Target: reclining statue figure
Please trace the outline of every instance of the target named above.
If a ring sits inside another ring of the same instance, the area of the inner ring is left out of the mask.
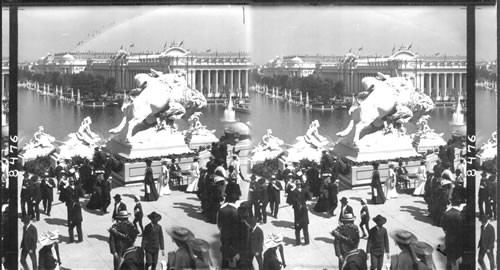
[[[391,123],[402,131],[404,130],[403,123],[409,122],[416,123],[422,115],[429,114],[434,108],[434,104],[429,96],[419,91],[416,91],[409,80],[403,77],[390,77],[379,72],[377,77],[366,77],[362,79],[362,84],[365,91],[359,93],[353,100],[353,105],[349,111],[351,118],[348,127],[344,130],[337,133],[337,136],[343,137],[348,135],[354,127],[354,132],[353,145],[358,145],[361,132],[366,128],[373,126],[377,128],[387,127]]]
[[[208,103],[202,93],[194,89],[190,89],[187,85],[186,78],[179,74],[172,73],[166,74],[151,69],[151,74],[136,74],[135,79],[136,84],[139,88],[131,90],[123,104],[122,109],[124,115],[120,125],[108,132],[115,134],[121,132],[128,123],[126,139],[129,143],[133,135],[142,130],[149,128],[165,119],[168,124],[174,126],[174,121],[179,119],[184,116],[188,117],[196,111],[201,109]],[[147,128],[139,127],[139,124],[146,124]]]

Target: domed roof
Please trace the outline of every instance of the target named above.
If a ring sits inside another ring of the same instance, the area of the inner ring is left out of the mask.
[[[301,64],[305,62],[299,57],[297,56],[293,58],[292,57],[291,62],[292,62],[296,64]]]
[[[397,52],[390,57],[391,59],[404,60],[411,60],[417,57],[418,56],[414,53],[408,50],[401,50]]]
[[[66,62],[66,61],[70,62],[75,61],[75,57],[68,53],[62,56],[62,60]]]

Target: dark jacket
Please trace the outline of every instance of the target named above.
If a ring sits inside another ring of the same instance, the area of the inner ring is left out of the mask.
[[[348,213],[350,213],[354,215],[352,207],[350,205],[346,205],[345,210],[344,208],[344,212],[342,212],[342,207],[341,205],[340,210],[341,212],[339,214],[339,221],[341,220],[342,216]]]
[[[25,230],[23,225],[23,235],[21,243],[21,249],[30,250],[36,251],[38,238],[37,230],[33,224],[30,224],[28,228],[26,229]]]
[[[343,265],[342,270],[364,270],[368,269],[367,264],[367,255],[362,249],[358,249],[358,250],[351,252],[346,255],[344,264]]]
[[[135,204],[134,209],[134,215],[135,217],[140,219],[143,218],[143,212],[141,202],[140,204],[139,202]]]
[[[144,256],[144,251],[141,247],[133,246],[124,251],[123,256],[123,260],[119,266],[119,270],[144,270],[145,265]]]
[[[483,250],[487,250],[488,249],[492,251],[494,247],[494,243],[496,239],[495,236],[495,231],[493,226],[489,223],[483,228],[483,226],[482,226],[479,243],[478,247]]]
[[[110,254],[118,253],[119,256],[122,256],[125,250],[133,244],[132,240],[134,240],[138,233],[134,226],[130,221],[126,220],[127,221],[119,221],[112,225],[108,242],[110,249]]]
[[[460,211],[454,207],[443,213],[441,219],[441,226],[445,233],[445,244],[447,252],[447,258],[453,260],[457,259],[462,256],[463,250],[463,233],[464,233],[462,229],[463,225],[463,217]]]
[[[274,181],[270,183],[269,183],[267,188],[267,192],[269,197],[269,201],[276,201],[279,205],[280,201],[280,192],[283,188],[281,183],[278,181]]]
[[[33,192],[33,182],[29,179],[24,179],[22,183],[22,185],[20,195],[21,199],[26,200],[26,201],[31,200],[31,199]]]
[[[362,208],[360,212],[360,216],[362,221],[367,221],[371,218],[370,217],[369,211],[367,205],[363,205],[365,206],[362,206]]]
[[[118,215],[120,211],[127,210],[127,209],[126,205],[122,202],[121,201],[117,203],[116,202],[113,209],[112,220],[115,220],[117,215]]]
[[[41,183],[37,181],[37,182],[34,183],[33,186],[32,200],[38,203],[42,200]]]
[[[375,255],[382,255],[385,253],[389,253],[389,240],[387,230],[383,227],[374,226],[374,227],[369,230],[369,235],[367,245],[366,252]]]
[[[83,221],[82,216],[82,212],[81,207],[79,202],[75,202],[69,209],[69,214],[68,218],[69,222],[75,224],[80,223]]]
[[[51,200],[52,202],[53,200],[53,189],[56,185],[54,180],[51,178],[44,178],[41,183],[40,189],[41,187],[42,198],[46,198]]]
[[[251,230],[250,237],[250,255],[254,255],[258,253],[262,254],[264,237],[262,229],[260,227],[256,226],[252,232]]]
[[[164,241],[162,227],[158,224],[154,224],[150,223],[144,228],[143,237],[141,247],[146,251],[152,252],[160,250],[164,250]]]
[[[240,222],[236,207],[230,204],[226,204],[226,205],[219,209],[217,217],[217,225],[220,231],[220,238],[222,245],[221,249],[227,254],[231,257],[235,255],[238,251],[239,233],[239,229],[238,227]]]
[[[294,219],[295,225],[305,225],[309,224],[308,212],[307,205],[304,203],[298,203],[296,207],[294,209]]]

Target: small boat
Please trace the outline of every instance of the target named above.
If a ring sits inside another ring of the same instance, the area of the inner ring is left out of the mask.
[[[233,108],[234,111],[244,113],[249,113],[251,112],[251,108],[249,104],[236,104],[238,105],[234,105]]]

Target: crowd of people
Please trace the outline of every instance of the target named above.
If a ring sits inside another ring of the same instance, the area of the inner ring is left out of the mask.
[[[319,164],[302,168],[296,164],[287,164],[283,171],[278,170],[269,177],[251,175],[247,180],[242,173],[239,157],[236,152],[228,161],[221,158],[228,150],[218,144],[205,166],[201,169],[197,159],[191,164],[186,192],[196,192],[200,200],[202,212],[208,222],[218,225],[221,248],[220,267],[234,269],[255,269],[254,261],[258,269],[282,269],[287,266],[282,234],[266,234],[259,224],[266,224],[268,213],[276,220],[278,216],[282,197],[286,198],[285,203],[292,207],[296,246],[310,244],[309,225],[309,210],[306,203],[316,198],[313,211],[326,214],[331,217],[338,215],[338,225],[331,233],[338,262],[339,269],[369,269],[380,269],[387,264],[393,270],[420,269],[436,270],[432,257],[434,249],[430,244],[418,240],[417,236],[406,230],[387,230],[383,225],[388,221],[382,214],[371,218],[367,201],[361,198],[360,224],[356,225],[356,218],[347,198],[338,199],[340,188],[339,176],[343,166],[342,161],[325,151]],[[37,231],[32,221],[40,220],[40,201],[45,215],[49,216],[55,188],[61,202],[67,207],[67,224],[70,243],[74,241],[74,228],[77,232],[77,242],[82,242],[82,229],[81,198],[88,196],[87,209],[106,213],[111,203],[111,163],[108,156],[97,149],[93,162],[85,160],[81,166],[64,166],[60,163],[53,172],[47,171],[42,178],[25,173],[21,191],[21,209],[24,222],[21,258],[21,263],[25,269],[29,269],[25,259],[30,256],[33,268],[54,269],[61,261],[57,245],[57,231],[47,231],[41,235],[43,247],[39,252],[38,261],[36,255]],[[109,248],[113,258],[114,269],[156,269],[160,263],[169,269],[204,269],[214,267],[210,254],[210,245],[204,240],[196,237],[192,231],[184,227],[172,227],[165,230],[176,245],[178,250],[168,253],[167,261],[159,263],[159,253],[165,254],[163,229],[159,222],[162,216],[154,211],[146,216],[151,222],[144,227],[142,221],[144,215],[140,196],[134,196],[133,221],[128,220],[131,216],[119,193],[113,197],[112,216],[113,225],[109,229]],[[417,171],[413,195],[423,197],[428,205],[428,213],[435,225],[441,226],[445,234],[446,258],[447,269],[459,269],[463,252],[462,236],[465,222],[464,207],[467,203],[465,186],[465,165],[462,159],[454,172],[449,161],[438,160],[432,171],[427,171],[425,162],[421,163]],[[484,267],[484,256],[488,256],[490,267],[494,266],[493,246],[491,241],[494,230],[488,221],[497,217],[492,201],[497,197],[492,192],[496,184],[496,176],[483,173],[479,192],[480,210],[481,232],[479,262]],[[409,190],[411,185],[410,176],[403,162],[399,162],[397,168],[394,163],[388,166],[389,173],[387,179],[380,179],[379,163],[373,163],[371,190],[371,204],[383,204],[388,200],[397,198],[399,192]],[[156,201],[160,196],[170,194],[173,186],[179,185],[183,177],[179,166],[174,158],[170,163],[164,158],[161,162],[161,171],[156,184],[150,160],[145,161],[144,183],[145,193],[143,201]],[[241,202],[241,181],[249,182],[248,200]],[[391,237],[400,250],[390,252],[388,244]],[[360,238],[368,239],[366,249],[359,248]],[[142,237],[140,246],[135,244],[137,237]],[[377,224],[370,228],[370,220]]]

